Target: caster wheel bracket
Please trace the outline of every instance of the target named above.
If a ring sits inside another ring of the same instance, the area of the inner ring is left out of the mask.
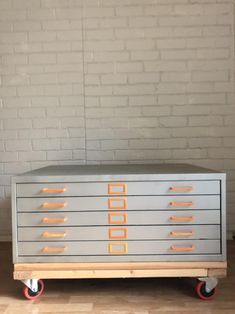
[[[24,284],[25,285],[32,291],[36,293],[37,291],[38,293],[38,279],[29,279],[25,280],[22,280],[22,281]]]
[[[206,292],[210,293],[217,285],[218,283],[218,279],[214,277],[211,277],[207,278],[198,278],[199,281],[201,281],[205,282],[205,286]]]

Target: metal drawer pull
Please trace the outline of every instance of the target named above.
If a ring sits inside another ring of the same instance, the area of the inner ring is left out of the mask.
[[[189,207],[193,205],[193,202],[170,202],[170,204],[169,202],[170,206],[175,207]]]
[[[43,188],[41,191],[44,193],[61,193],[66,192],[67,189],[65,188],[52,189],[50,188]]]
[[[126,194],[127,186],[127,184],[125,183],[111,183],[109,184],[108,185],[108,194],[111,194],[122,195]],[[116,190],[115,192],[115,187],[120,187],[121,189],[120,191]]]
[[[52,218],[44,217],[42,220],[43,223],[63,223],[68,219],[66,218]]]
[[[52,247],[54,248],[50,247],[45,247],[42,249],[43,253],[63,253],[66,249],[66,247],[61,247],[63,248],[57,247]]]
[[[119,210],[123,209],[125,210],[127,206],[126,198],[109,198],[108,201],[108,209],[112,209]],[[118,206],[117,203],[116,204],[115,206],[115,202],[116,202],[120,203],[119,204]]]
[[[65,207],[68,205],[65,203],[48,203],[46,202],[42,204],[43,209],[44,208],[59,207]]]
[[[127,228],[109,228],[109,239],[125,239],[129,236],[128,235],[127,236],[128,232]],[[113,234],[116,232],[121,232],[121,235],[117,235]]]
[[[187,217],[180,217],[172,216],[171,215],[170,220],[175,221],[191,221],[195,218],[193,216]]]
[[[128,244],[125,242],[116,242],[114,243],[110,243],[108,246],[108,250],[110,254],[127,254],[128,252]],[[122,250],[118,249],[118,247],[120,248],[121,246]],[[116,250],[115,248],[116,245]]]
[[[191,232],[179,232],[173,231],[169,233],[173,236],[191,236],[195,233]]]
[[[112,212],[114,213],[109,213],[108,216],[108,223],[111,224],[126,224],[127,222],[127,213],[125,212],[121,213],[117,212]]]
[[[59,238],[63,237],[66,237],[66,232],[60,233],[55,233],[45,232],[41,235],[45,238],[52,238],[61,237]]]
[[[175,246],[174,245],[169,248],[173,251],[193,251],[195,250],[195,246],[191,245],[193,246],[187,246],[185,247]]]
[[[169,190],[174,191],[192,191],[193,189],[193,187],[191,186],[171,186],[169,189]]]

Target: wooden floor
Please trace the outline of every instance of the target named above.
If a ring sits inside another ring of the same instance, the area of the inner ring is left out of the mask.
[[[8,243],[0,243],[0,314],[20,313],[24,314],[53,313],[58,313],[68,314],[72,313],[85,314],[157,314],[161,313],[166,314],[220,314],[224,313],[235,314],[235,241],[231,241],[228,245],[228,278],[219,280],[218,293],[213,301],[203,301],[199,300],[194,291],[193,281],[189,279],[172,278],[142,279],[129,279],[69,280],[45,280],[46,289],[44,293],[38,301],[27,301],[23,296],[22,292],[23,284],[12,279],[11,245]]]

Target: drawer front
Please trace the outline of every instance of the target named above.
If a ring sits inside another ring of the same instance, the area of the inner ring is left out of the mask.
[[[63,198],[17,198],[17,210],[20,212],[40,211],[38,212],[49,211],[82,211],[105,210],[160,210],[164,209],[168,210],[187,209],[220,209],[220,195],[207,195],[197,196],[191,195],[193,196],[138,196],[116,197],[77,197],[69,198],[71,197]]]
[[[217,180],[213,181],[154,181],[136,182],[132,181],[126,182],[100,182],[54,183],[17,184],[17,197],[36,197],[59,196],[83,196],[128,195],[162,195],[193,194],[220,194],[220,181]]]
[[[118,241],[107,242],[103,241],[67,242],[62,242],[58,243],[54,242],[45,242],[47,243],[39,242],[34,243],[32,242],[18,242],[18,250],[19,256],[57,256],[81,255],[79,256],[88,255],[96,256],[103,255],[154,255],[158,255],[162,254],[167,255],[177,255],[214,254],[220,254],[220,240],[183,240],[171,241],[165,240],[167,241],[124,241],[116,242]]]
[[[220,224],[220,210],[182,211],[134,211],[124,212],[120,211],[112,212],[71,212],[49,213],[19,213],[17,217],[19,227],[36,226],[97,226],[108,225],[112,226],[117,225],[117,226],[134,225],[176,225],[183,224],[187,225],[202,224]]]
[[[87,240],[91,241],[100,240],[108,241],[133,240],[153,240],[176,239],[174,240],[183,239],[220,239],[220,225],[203,225],[199,226],[195,225],[190,225],[188,226],[130,226],[122,227],[118,226],[112,227],[103,226],[97,227],[40,227],[37,228],[29,227],[18,228],[18,241],[82,241]]]

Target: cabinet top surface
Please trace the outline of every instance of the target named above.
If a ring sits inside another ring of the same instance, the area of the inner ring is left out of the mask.
[[[168,174],[210,174],[215,173],[219,174],[220,172],[209,169],[191,165],[187,164],[130,164],[126,165],[69,165],[49,166],[28,172],[18,175],[18,177],[49,176],[81,176],[120,175],[143,175],[147,174],[151,175]]]

